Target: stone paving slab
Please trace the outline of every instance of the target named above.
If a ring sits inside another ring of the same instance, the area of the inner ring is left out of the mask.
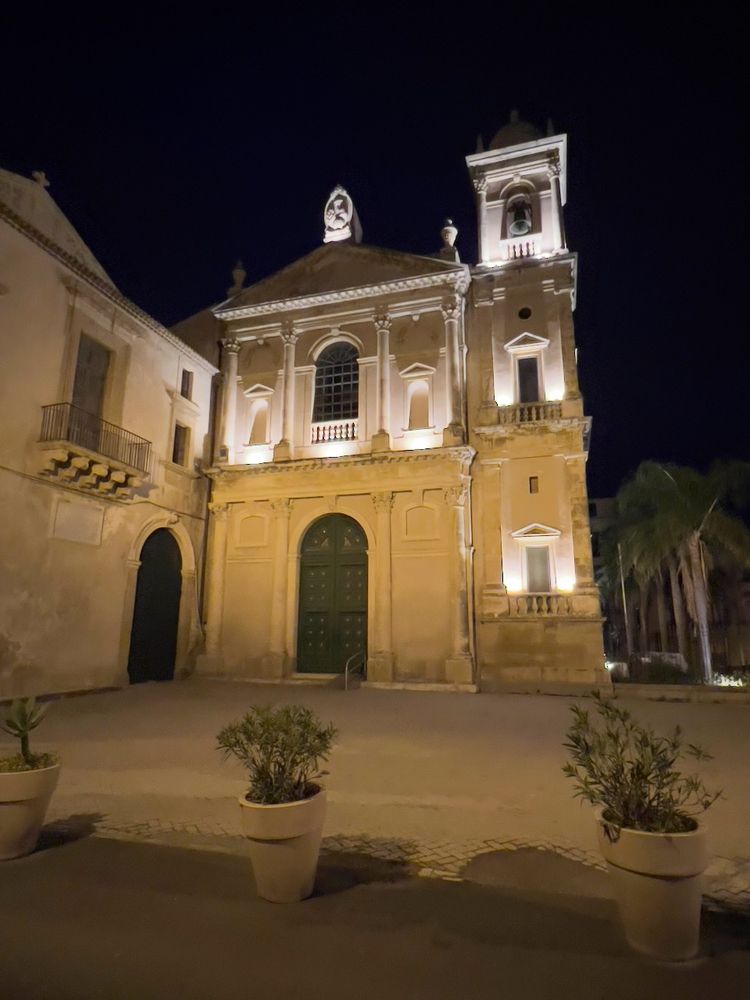
[[[426,842],[361,835],[328,835],[323,840],[323,851],[347,854],[357,854],[405,865],[417,876],[455,881],[463,880],[465,868],[478,857],[492,853],[531,850],[552,853],[589,868],[606,871],[606,865],[599,854],[570,844],[541,840],[526,840],[517,838],[473,840],[456,843]],[[243,836],[216,823],[204,826],[193,823],[165,822],[161,819],[129,823],[111,823],[105,818],[91,822],[82,830],[81,816],[54,820],[45,827],[45,836],[65,838],[93,832],[100,836],[244,856],[249,856],[247,843]],[[734,910],[750,914],[750,861],[714,857],[706,873],[705,902],[714,908]]]

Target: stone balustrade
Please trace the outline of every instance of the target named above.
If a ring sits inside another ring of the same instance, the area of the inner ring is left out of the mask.
[[[573,614],[573,603],[570,595],[557,593],[531,593],[527,594],[515,594],[509,595],[509,613],[511,617],[554,617],[563,616],[568,617]]]
[[[549,420],[561,419],[562,413],[562,404],[558,402],[534,402],[498,407],[498,424],[515,424],[534,423]]]
[[[353,420],[316,422],[311,425],[311,443],[315,444],[333,441],[347,441],[358,440],[358,420]]]

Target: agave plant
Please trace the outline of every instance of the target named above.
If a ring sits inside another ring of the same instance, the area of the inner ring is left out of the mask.
[[[37,705],[34,697],[15,699],[10,707],[9,712],[0,727],[4,732],[20,741],[20,760],[26,768],[31,769],[41,766],[45,766],[51,755],[35,755],[30,752],[29,733],[40,725],[46,715],[48,705]]]

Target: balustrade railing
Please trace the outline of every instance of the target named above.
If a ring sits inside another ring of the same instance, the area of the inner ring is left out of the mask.
[[[518,595],[509,595],[509,607],[510,615],[516,617],[545,617],[568,616],[572,614],[572,601],[569,595],[554,593],[530,593]]]
[[[498,407],[498,423],[503,424],[509,424],[530,423],[561,418],[562,412],[561,402],[535,402]]]
[[[513,241],[506,241],[505,246],[505,256],[506,260],[510,260],[523,259],[535,256],[536,252],[535,242],[532,240],[515,240]]]
[[[115,460],[143,472],[148,472],[151,453],[151,442],[106,421],[70,403],[58,403],[42,407],[42,421],[40,442],[63,441],[80,446],[103,457]]]
[[[333,421],[317,422],[311,425],[311,443],[314,444],[332,441],[350,441],[358,439],[358,420]]]

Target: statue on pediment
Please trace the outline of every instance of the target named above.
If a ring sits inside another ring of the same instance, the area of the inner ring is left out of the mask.
[[[356,243],[362,242],[361,228],[353,201],[345,189],[338,184],[331,193],[324,209],[324,221],[325,225],[324,238],[324,243],[348,240],[352,240]]]

